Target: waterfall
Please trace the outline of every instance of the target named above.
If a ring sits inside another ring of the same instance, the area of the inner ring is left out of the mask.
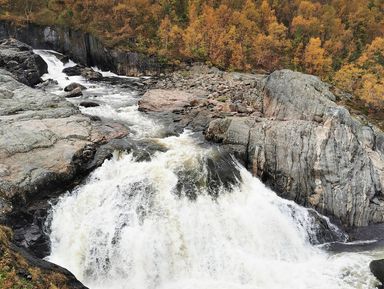
[[[216,157],[216,148],[202,145],[197,137],[189,132],[161,139],[156,132],[162,128],[137,111],[133,93],[122,90],[112,92],[101,84],[88,83],[78,78],[91,90],[99,91],[102,104],[97,110],[83,110],[84,113],[119,119],[135,127],[135,137],[149,139],[165,149],[153,154],[149,160],[138,160],[133,153],[115,153],[114,157],[95,170],[83,184],[60,198],[52,208],[49,220],[52,251],[48,259],[70,270],[86,285],[93,289],[104,288],[159,289],[331,289],[374,288],[375,281],[369,271],[368,264],[372,257],[364,253],[349,253],[331,254],[310,243],[310,236],[317,227],[309,210],[280,198],[238,163],[233,164],[240,174],[236,182],[230,186],[218,185],[218,196],[212,196],[207,185],[209,178],[207,159]],[[59,81],[58,94],[61,84],[58,70],[50,66],[59,65],[54,61],[49,61],[49,73],[46,78],[55,78]],[[197,196],[192,199],[188,197],[185,186],[178,186],[181,180],[193,185]],[[46,52],[37,52],[44,57],[54,57]]]

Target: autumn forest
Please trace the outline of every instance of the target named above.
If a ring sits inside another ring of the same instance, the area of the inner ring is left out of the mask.
[[[227,70],[242,71],[268,72],[281,68],[288,68],[316,75],[347,92],[353,93],[371,107],[378,108],[384,106],[384,0],[378,0],[229,0],[43,0],[0,0],[0,18],[22,23],[27,21],[43,24],[70,25],[96,35],[111,47],[138,51],[158,56],[165,61],[176,63],[187,61],[201,61]]]

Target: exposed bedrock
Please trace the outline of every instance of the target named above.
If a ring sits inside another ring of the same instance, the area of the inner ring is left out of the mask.
[[[247,165],[250,170],[283,197],[294,200],[300,204],[312,207],[325,214],[332,215],[341,220],[345,226],[363,226],[384,221],[384,134],[379,129],[353,116],[344,108],[339,106],[334,102],[336,98],[330,90],[328,85],[322,82],[316,77],[286,70],[281,70],[273,73],[264,80],[264,87],[261,94],[263,101],[261,116],[231,117],[212,120],[206,133],[207,139],[219,142]]]

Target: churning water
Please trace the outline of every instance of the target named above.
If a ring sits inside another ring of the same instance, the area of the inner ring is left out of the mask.
[[[150,138],[165,149],[153,154],[150,160],[137,160],[133,154],[117,153],[91,174],[85,183],[62,197],[52,209],[50,226],[52,250],[49,260],[70,270],[89,288],[169,289],[289,289],[374,288],[375,280],[369,271],[368,264],[372,257],[367,253],[351,253],[331,254],[311,245],[309,241],[317,227],[308,210],[279,197],[239,164],[234,164],[239,172],[238,182],[233,187],[219,186],[219,194],[217,198],[212,197],[206,185],[208,176],[206,160],[215,157],[215,149],[202,145],[197,137],[187,132],[177,137],[157,138],[158,125],[137,111],[137,98],[132,91],[87,82],[80,77],[67,78],[61,72],[63,64],[47,51],[37,51],[49,65],[49,73],[44,77],[58,80],[59,84],[51,90],[60,95],[60,89],[70,82],[77,81],[88,87],[88,98],[94,93],[101,107],[81,110],[86,113],[123,121],[134,127],[135,137]],[[193,185],[198,195],[192,200],[179,184],[182,177]]]

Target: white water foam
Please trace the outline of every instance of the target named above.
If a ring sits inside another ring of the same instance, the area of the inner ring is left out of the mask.
[[[100,168],[94,172],[86,184],[61,199],[53,209],[51,230],[52,250],[50,260],[70,269],[79,279],[92,288],[117,288],[150,289],[154,288],[235,289],[261,288],[267,289],[373,288],[374,280],[367,267],[370,258],[363,254],[342,254],[331,256],[308,243],[306,230],[311,227],[306,209],[278,197],[241,167],[242,183],[232,192],[226,192],[223,188],[218,199],[214,200],[202,189],[196,201],[176,196],[175,189],[178,179],[177,172],[196,166],[208,151],[203,150],[194,144],[193,138],[185,134],[163,140],[170,150],[157,154],[150,162],[135,162],[132,155],[120,156],[108,161]],[[292,207],[295,211],[295,219],[292,218]]]
[[[51,88],[49,92],[59,95],[65,95],[64,88],[68,85],[75,82],[80,84],[87,88],[84,92],[84,96],[79,98],[71,98],[67,100],[77,104],[82,100],[89,100],[97,103],[101,106],[95,107],[80,107],[81,112],[88,115],[96,116],[122,122],[127,124],[137,137],[154,136],[162,129],[161,125],[156,123],[152,120],[140,113],[137,105],[138,99],[135,92],[105,83],[87,81],[83,76],[68,76],[61,71],[65,68],[77,65],[71,59],[67,64],[63,64],[56,56],[58,53],[54,51],[44,50],[34,50],[34,52],[40,55],[48,65],[48,73],[42,76],[43,80],[53,79],[57,81],[58,85]],[[102,73],[104,77],[119,77],[115,74],[110,72],[103,72],[96,70]],[[135,78],[124,77],[124,78],[135,79]]]

